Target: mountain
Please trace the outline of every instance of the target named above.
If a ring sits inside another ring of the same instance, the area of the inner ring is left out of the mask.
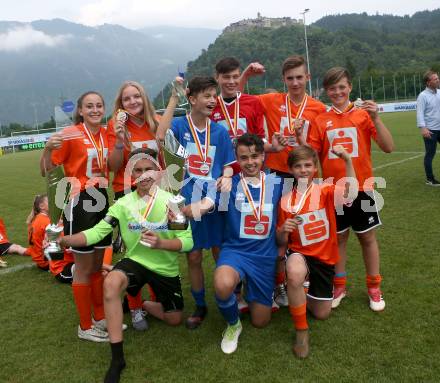
[[[387,94],[394,96],[393,75],[399,75],[401,79],[397,91],[399,98],[406,94],[402,80],[404,75],[412,80],[415,74],[419,75],[431,67],[440,71],[440,10],[417,12],[412,16],[405,16],[354,14],[327,16],[307,27],[310,69],[313,77],[313,89],[317,88],[324,74],[332,66],[346,66],[353,76],[362,77],[362,94],[371,94],[370,76],[376,79],[374,86],[376,93],[374,97],[378,99],[383,95],[382,76],[385,77]],[[249,62],[258,61],[265,65],[266,71],[264,76],[252,79],[249,83],[250,91],[262,92],[267,87],[283,90],[280,70],[283,60],[288,56],[294,54],[305,55],[304,26],[294,25],[277,28],[252,28],[247,31],[223,33],[195,60],[188,63],[187,77],[199,74],[211,75],[217,61],[225,55],[238,57],[244,68]],[[158,106],[162,103],[158,98],[155,101]],[[357,87],[355,87],[353,96],[356,96]]]
[[[114,97],[121,83],[126,80],[135,80],[143,84],[152,98],[176,74],[178,66],[185,67],[186,62],[196,57],[204,47],[221,31],[207,30],[202,33],[196,30],[188,30],[184,28],[179,37],[179,28],[147,28],[136,31],[116,25],[105,24],[98,27],[89,27],[59,19],[53,20],[40,20],[29,23],[0,21],[0,76],[2,83],[0,90],[0,122],[4,124],[10,122],[30,123],[47,121],[53,113],[54,105],[59,104],[62,99],[76,100],[81,93],[93,89],[102,93],[107,103],[107,112],[111,111]]]

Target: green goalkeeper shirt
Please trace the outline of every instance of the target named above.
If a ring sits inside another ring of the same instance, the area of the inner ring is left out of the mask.
[[[179,273],[178,252],[151,248],[140,243],[141,232],[146,229],[153,231],[162,239],[179,239],[182,244],[181,252],[186,252],[191,250],[193,246],[192,234],[190,224],[186,230],[168,230],[167,225],[167,209],[168,201],[173,195],[157,187],[156,198],[146,219],[143,218],[147,205],[143,199],[141,199],[136,191],[132,192],[117,200],[116,203],[109,208],[107,215],[116,218],[119,222],[120,230],[126,249],[125,257],[137,262],[150,270],[167,277],[176,277]],[[84,232],[88,246],[97,243],[107,235],[113,231],[113,227],[103,219],[98,224]]]

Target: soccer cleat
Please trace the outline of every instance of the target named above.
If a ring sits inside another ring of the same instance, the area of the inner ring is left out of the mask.
[[[385,306],[385,302],[382,296],[382,292],[381,292],[380,288],[369,288],[368,291],[370,309],[377,312],[382,311],[384,310]]]
[[[78,336],[80,339],[87,340],[95,342],[109,342],[108,333],[96,327],[92,326],[90,329],[84,330],[79,326],[78,327]]]
[[[137,331],[144,331],[148,329],[148,323],[146,319],[145,320],[146,313],[141,309],[133,309],[135,310],[130,310],[132,321],[133,328]]]
[[[346,297],[346,290],[345,286],[341,286],[343,287],[335,287],[333,292],[333,296],[332,305],[331,304],[332,309],[337,308],[340,304],[343,298]]]
[[[435,179],[427,179],[426,181],[426,185],[437,187],[440,187],[440,182]]]
[[[103,331],[107,332],[107,326],[106,319],[101,319],[103,320],[95,321],[92,317],[92,320],[93,326]],[[122,330],[124,331],[126,330],[128,326],[127,325],[123,323],[122,326]]]
[[[241,297],[238,301],[238,309],[242,315],[249,312],[249,307],[247,302],[242,298]]]
[[[287,307],[288,305],[288,298],[285,283],[280,283],[282,284],[277,285],[274,292],[274,301],[281,307]]]
[[[191,316],[187,318],[186,323],[186,327],[189,329],[195,329],[199,327],[202,323],[204,319],[207,314],[207,307],[205,306],[196,306],[196,310],[194,312]]]
[[[221,347],[222,351],[226,354],[230,354],[236,351],[238,344],[238,340],[240,335],[242,331],[242,325],[239,319],[235,325],[228,325],[224,332],[222,336]]]
[[[295,340],[292,347],[292,350],[296,357],[303,359],[307,357],[309,353],[309,333],[308,329],[304,330],[296,330],[296,335]]]

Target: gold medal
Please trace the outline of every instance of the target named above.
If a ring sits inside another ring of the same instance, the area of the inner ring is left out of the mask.
[[[260,172],[260,184],[261,182],[260,191],[259,202],[258,206],[256,206],[248,186],[244,177],[242,173],[240,173],[241,181],[244,193],[250,205],[254,216],[257,221],[257,223],[254,228],[255,232],[258,234],[262,234],[265,230],[265,226],[261,222],[263,214],[264,207],[265,193],[265,174],[262,172]]]

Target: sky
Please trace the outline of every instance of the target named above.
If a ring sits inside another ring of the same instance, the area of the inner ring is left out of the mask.
[[[8,0],[0,0],[0,21],[18,21],[27,22],[40,19],[47,19],[60,18],[91,26],[101,25],[105,23],[118,24],[128,28],[135,29],[151,26],[166,25],[184,27],[199,27],[217,29],[222,29],[231,23],[246,18],[255,18],[258,12],[267,17],[281,17],[302,18],[301,13],[305,8],[311,9],[306,15],[306,24],[313,22],[324,16],[333,14],[344,13],[393,14],[402,16],[406,14],[411,15],[417,11],[432,10],[440,7],[440,0],[402,0],[398,1],[372,0],[365,2],[341,0],[323,1],[311,0],[303,1],[281,0],[225,0],[219,1],[195,0],[77,0],[68,2],[56,0],[23,0],[12,2]]]

